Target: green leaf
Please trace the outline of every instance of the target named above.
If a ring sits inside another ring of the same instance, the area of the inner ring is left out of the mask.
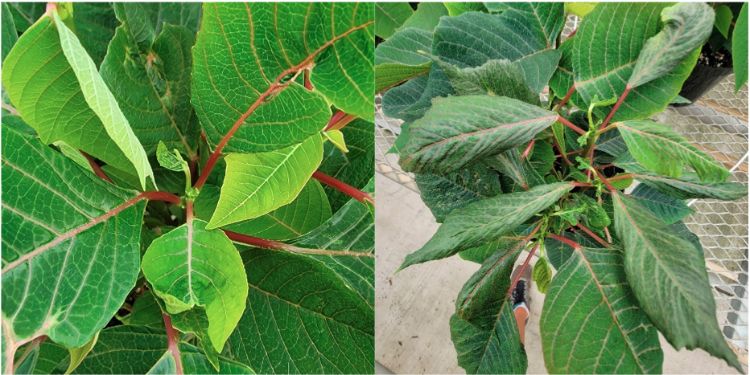
[[[678,350],[684,347],[689,349],[702,348],[742,372],[742,367],[733,351],[727,346],[716,319],[716,309],[701,249],[681,236],[632,198],[617,193],[613,195],[615,214],[615,228],[625,247],[625,268],[628,280],[641,306],[655,326],[661,331],[670,343]]]
[[[19,34],[24,32],[40,18],[44,13],[46,4],[39,2],[15,2],[11,3],[7,3],[13,17],[13,21]]]
[[[534,27],[542,30],[547,44],[547,48],[551,48],[555,46],[558,37],[563,28],[565,21],[563,4],[551,2],[510,2],[506,3],[485,3],[485,5],[492,13],[495,8],[502,7],[504,13],[517,12],[533,23]]]
[[[69,374],[73,372],[80,364],[85,358],[97,343],[99,332],[97,332],[92,339],[81,347],[73,348],[69,349],[70,362],[66,371],[65,370],[65,374]]]
[[[123,24],[128,25],[128,35],[131,41],[141,48],[148,48],[167,25],[182,26],[188,29],[194,34],[198,29],[201,12],[201,3],[147,3],[121,2],[112,4],[117,17]]]
[[[187,162],[183,158],[181,154],[176,150],[168,150],[166,145],[160,140],[157,147],[157,159],[160,165],[165,168],[169,170],[179,172],[187,170]]]
[[[180,344],[180,356],[183,367],[183,371],[187,373],[204,374],[212,373],[225,374],[254,374],[255,372],[246,365],[224,358],[219,358],[219,368],[214,367],[209,363],[208,358],[195,347],[189,344],[183,344]],[[147,374],[176,374],[176,367],[174,357],[171,353],[166,352],[153,366]]]
[[[447,8],[449,16],[457,16],[467,12],[480,12],[486,10],[485,6],[479,2],[446,2],[442,4]]]
[[[329,103],[349,114],[372,121],[374,104],[373,55],[373,7],[354,4],[315,3],[311,5],[299,3],[213,3],[204,5],[201,28],[193,51],[192,101],[211,145],[216,146],[236,122],[238,129],[225,148],[224,152],[258,152],[275,150],[300,142],[323,129],[331,116]],[[305,68],[311,68],[310,79],[315,91],[306,90],[301,83]]]
[[[747,68],[748,64],[748,38],[747,3],[743,4],[735,25],[732,36],[732,59],[735,77],[735,91],[738,91],[747,82],[748,76],[748,72]]]
[[[94,64],[75,36],[54,12],[54,21],[47,15],[42,18],[20,38],[5,60],[3,70],[3,84],[13,104],[26,122],[36,130],[43,142],[48,144],[61,140],[98,158],[117,168],[138,176],[141,188],[145,188],[146,178],[153,176],[146,154],[122,113],[115,99],[105,85]]]
[[[683,200],[676,199],[671,196],[662,193],[658,190],[646,184],[639,184],[631,193],[632,197],[637,199],[640,204],[651,211],[654,215],[667,224],[672,224],[681,220],[693,212]]]
[[[182,26],[165,25],[162,30],[148,46],[141,48],[132,40],[131,29],[136,26],[129,23],[125,23],[117,28],[101,67],[101,75],[120,105],[124,114],[132,125],[133,131],[149,154],[153,154],[159,142],[163,141],[170,149],[177,148],[190,157],[195,154],[199,126],[197,117],[190,103],[191,68],[192,60],[190,50],[194,42],[194,36],[189,30]]]
[[[554,203],[574,187],[568,183],[556,183],[536,187],[524,192],[505,194],[477,201],[452,211],[433,237],[420,249],[407,256],[400,269],[416,264],[451,256],[459,251],[479,246],[496,239],[511,231]]]
[[[374,284],[374,258],[375,242],[374,217],[367,206],[351,198],[338,212],[325,223],[316,229],[293,241],[294,245],[303,248],[328,251],[328,255],[309,255],[324,264],[335,273],[370,306],[374,308],[375,289]],[[354,254],[346,255],[337,251],[347,251]]]
[[[656,330],[639,306],[638,302],[627,284],[622,251],[616,248],[603,249],[583,248],[573,252],[569,259],[559,270],[553,279],[544,302],[540,323],[545,364],[549,373],[630,373],[661,373],[663,356]]]
[[[375,50],[375,68],[376,92],[381,92],[412,78],[429,73],[432,61],[427,54],[431,51],[432,33],[425,30],[414,28],[407,28],[398,32],[377,46]]]
[[[704,198],[726,200],[735,200],[743,197],[748,194],[748,187],[746,184],[732,183],[703,183],[694,175],[686,175],[679,179],[675,179],[659,176],[641,173],[636,175],[636,179],[640,180],[648,184],[665,193],[680,199]]]
[[[18,39],[18,34],[8,2],[1,5],[2,9],[2,23],[0,32],[2,33],[2,55],[1,55],[3,62],[11,49]]]
[[[304,255],[268,250],[250,249],[242,253],[250,287],[247,303],[248,308],[229,341],[234,359],[252,366],[260,373],[372,373],[374,357],[374,341],[373,337],[374,315],[373,309],[369,306],[333,272],[321,263]]]
[[[439,22],[440,17],[448,15],[448,12],[445,6],[441,3],[422,2],[417,5],[417,10],[401,25],[401,30],[411,27],[413,27],[429,31],[433,31]]]
[[[332,129],[327,131],[322,132],[323,136],[342,152],[347,154],[349,151],[346,145],[344,135],[341,130],[336,129]]]
[[[199,306],[205,307],[206,315],[209,321],[208,334],[216,351],[221,352],[227,339],[236,326],[246,307],[240,302],[247,297],[248,290],[245,281],[245,274],[241,259],[234,245],[223,232],[206,230],[206,222],[198,219],[188,219],[187,223],[154,240],[149,247],[143,259],[143,273],[153,288],[155,294],[165,301],[167,311],[171,314],[177,314]]]
[[[630,153],[636,161],[648,169],[665,176],[677,178],[681,176],[685,165],[692,167],[703,182],[724,182],[731,173],[708,155],[698,149],[677,133],[666,126],[647,120],[643,121],[628,121],[617,123],[617,127],[627,146]]]
[[[96,65],[99,66],[104,58],[110,41],[115,33],[117,22],[112,4],[108,3],[73,3],[73,23],[75,27],[74,32],[80,37],[80,41],[83,46]]]
[[[446,175],[428,174],[417,174],[414,179],[420,191],[422,200],[431,211],[437,222],[442,223],[453,210],[464,206],[475,201],[495,196],[501,193],[500,181],[496,173],[482,164],[471,164],[464,168]]]
[[[584,18],[588,14],[596,7],[598,3],[594,2],[565,2],[565,12],[578,16],[580,18]]]
[[[715,20],[714,24],[715,28],[719,31],[724,38],[729,38],[729,32],[732,21],[734,17],[731,9],[727,5],[718,5],[714,8],[715,14]]]
[[[441,63],[438,59],[438,63],[448,78],[457,95],[483,95],[507,97],[534,104],[540,104],[539,95],[531,90],[524,78],[523,70],[518,62],[512,63],[507,60],[490,60],[478,67],[472,68],[459,69],[449,64]],[[555,65],[550,70],[550,76],[555,66]]]
[[[132,311],[127,315],[123,317],[117,317],[120,321],[127,325],[144,326],[154,328],[162,328],[164,324],[162,316],[162,311],[151,290],[147,290],[137,298],[132,307]]]
[[[321,162],[323,151],[322,139],[318,133],[303,142],[280,150],[253,154],[229,154],[224,158],[227,164],[225,176],[216,210],[210,220],[207,228],[212,229],[261,216],[289,203],[295,199]],[[242,185],[242,190],[236,187]]]
[[[363,188],[370,180],[374,174],[374,144],[375,132],[373,123],[358,119],[352,122],[342,129],[349,150],[346,154],[329,144],[324,144],[324,158],[319,168],[320,171],[359,189]],[[332,210],[336,211],[349,201],[350,197],[333,188],[326,186],[325,190],[331,205]]]
[[[657,34],[662,26],[660,15],[667,5],[658,3],[601,3],[589,14],[584,18],[573,40],[571,65],[577,93],[584,103],[575,103],[587,106],[596,94],[599,98],[619,97],[625,88],[649,39]],[[665,75],[633,88],[613,118],[613,121],[644,118],[662,111],[680,91],[682,84],[691,72],[700,51],[696,49]],[[603,117],[610,111],[609,107],[597,108],[597,113]],[[560,95],[564,95],[568,87],[555,89]],[[630,42],[622,43],[623,39]]]
[[[375,25],[375,34],[382,39],[387,39],[396,32],[407,19],[411,17],[414,11],[412,9],[409,3],[401,2],[384,2],[382,3],[375,3],[375,17],[376,21]]]
[[[678,3],[661,11],[661,20],[664,24],[663,29],[644,44],[628,81],[628,87],[634,88],[664,76],[671,71],[695,50],[700,48],[711,34],[714,21],[714,13],[712,8],[704,3]]]
[[[2,159],[2,180],[4,191],[2,207],[3,268],[2,322],[4,350],[12,352],[20,345],[40,336],[48,336],[50,340],[69,348],[82,346],[107,324],[120,307],[135,284],[139,272],[141,224],[145,205],[133,192],[119,189],[82,169],[75,163],[31,137],[7,126],[3,126]]]
[[[544,257],[540,257],[534,265],[532,273],[533,280],[538,290],[543,294],[547,293],[548,288],[552,277],[552,271],[549,265]]]
[[[551,125],[557,119],[557,114],[517,100],[504,97],[478,96],[473,95],[435,99],[433,108],[428,111],[423,118],[413,123],[410,127],[409,139],[400,160],[401,165],[406,171],[448,173],[463,167],[474,160],[501,152],[528,142],[538,133]]]
[[[527,366],[526,354],[520,339],[517,325],[512,310],[511,302],[508,297],[510,286],[510,278],[514,263],[523,247],[520,244],[504,252],[497,252],[484,261],[481,268],[469,279],[462,289],[456,301],[456,313],[450,318],[451,337],[458,354],[458,362],[469,374],[480,373],[511,373],[518,374],[525,373]]]
[[[317,180],[309,180],[296,198],[292,202],[264,215],[256,218],[226,226],[225,229],[244,234],[272,240],[286,240],[298,237],[320,226],[331,217],[331,209],[323,187]],[[206,221],[213,215],[219,198],[219,188],[211,185],[205,185],[195,202],[195,216]]]

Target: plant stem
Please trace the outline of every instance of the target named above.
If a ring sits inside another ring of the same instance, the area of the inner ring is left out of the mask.
[[[576,250],[582,248],[582,246],[576,242],[563,236],[554,234],[555,233],[549,233],[548,232],[547,237],[551,238],[566,244],[570,246]]]
[[[521,155],[521,160],[525,160],[529,155],[531,152],[533,148],[535,143],[535,139],[532,139],[528,144],[527,146]]]
[[[146,191],[148,192],[143,192],[139,195],[140,199],[146,199],[150,201],[162,201],[178,205],[182,203],[182,201],[180,197],[171,193],[158,191]]]
[[[569,89],[565,96],[560,103],[557,104],[558,108],[562,108],[569,100],[572,96],[572,95],[575,91],[575,82]]]
[[[96,175],[102,179],[110,183],[114,183],[96,162],[92,156],[81,150],[78,151],[87,159],[87,160],[90,166]]]
[[[595,233],[590,229],[581,223],[579,222],[577,225],[577,227],[588,235],[593,239],[600,244],[605,247],[610,247],[610,244]]]
[[[632,88],[628,85],[626,85],[625,89],[622,93],[602,124],[600,126],[599,130],[603,129],[607,126],[614,115],[617,111],[628,95]]]
[[[634,178],[635,176],[635,175],[630,173],[626,173],[624,174],[620,174],[616,176],[612,177],[608,179],[610,182],[620,180],[631,178]]]
[[[355,26],[340,34],[333,37],[307,56],[302,62],[281,72],[265,91],[258,96],[258,97],[238,119],[220,141],[210,156],[199,177],[194,187],[198,189],[202,188],[218,160],[221,155],[223,149],[247,118],[261,105],[271,96],[279,93],[295,81],[299,74],[308,69],[312,68],[316,56],[339,40],[358,30],[365,28],[375,21],[370,21],[360,25]],[[284,79],[291,75],[290,79],[284,81]]]
[[[317,255],[336,256],[375,257],[371,252],[359,252],[343,250],[311,249],[303,248],[281,242],[250,236],[227,230],[223,230],[227,237],[234,241],[254,247],[270,250],[282,251],[303,254]]]
[[[586,131],[583,130],[568,120],[561,116],[558,116],[557,121],[558,121],[567,127],[579,134],[582,135],[586,134]]]
[[[581,182],[573,181],[575,182],[571,182],[571,186],[572,185],[575,187],[593,187],[593,184],[589,183]]]
[[[615,191],[617,190],[610,182],[602,173],[595,169],[595,171],[600,180],[602,181],[609,190],[614,192]]]
[[[319,171],[313,173],[312,177],[329,186],[363,203],[368,202],[374,204],[374,200],[368,194],[357,189],[335,178],[325,174]]]
[[[565,154],[557,140],[553,136],[552,141],[553,139],[553,145],[558,149],[559,155],[565,162],[567,165],[571,166],[573,165],[571,161],[569,159],[566,152]]]
[[[311,81],[311,69],[305,69],[304,74],[304,87],[308,90],[313,91],[314,87]]]
[[[531,259],[540,246],[540,244],[536,244],[529,253],[523,263],[513,280],[512,279],[511,285],[508,291],[508,295],[510,296],[515,288],[521,277],[528,266]]]
[[[173,327],[171,323],[171,319],[168,314],[164,313],[163,318],[167,335],[168,343],[168,350],[170,350],[175,361],[175,370],[177,375],[181,375],[184,373],[182,363],[181,356],[179,348],[179,334]]]
[[[328,123],[324,129],[324,131],[333,130],[339,130],[347,125],[356,118],[356,116],[350,115],[345,113],[341,111],[334,113]]]

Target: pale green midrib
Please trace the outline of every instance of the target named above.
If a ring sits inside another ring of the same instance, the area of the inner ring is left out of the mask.
[[[292,150],[274,167],[268,175],[269,177],[263,180],[255,189],[255,190],[248,194],[246,196],[241,202],[237,204],[224,215],[221,220],[217,220],[217,222],[221,223],[227,220],[230,216],[247,203],[247,201],[254,197],[260,189],[269,183],[272,177],[276,175],[280,168],[286,164],[287,162],[307,140],[293,146]]]

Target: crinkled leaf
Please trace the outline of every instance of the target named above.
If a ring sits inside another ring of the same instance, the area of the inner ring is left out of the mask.
[[[374,315],[373,309],[369,306],[333,272],[324,265],[306,256],[284,252],[255,249],[250,249],[242,252],[250,288],[246,312],[229,341],[234,359],[250,365],[260,373],[372,373],[373,365],[374,341],[373,337]]]
[[[420,191],[422,200],[430,209],[437,222],[442,223],[450,212],[456,209],[478,200],[495,196],[501,193],[500,181],[496,173],[482,164],[473,164],[459,170],[446,175],[428,174],[416,174],[415,180]]]
[[[742,367],[735,353],[727,346],[716,319],[716,308],[709,283],[702,251],[695,244],[681,236],[632,198],[616,193],[613,197],[615,213],[615,228],[625,248],[625,269],[629,283],[642,308],[647,314],[652,322],[675,348],[702,348],[741,371]]]
[[[227,167],[219,201],[208,225],[209,230],[215,228],[261,216],[289,203],[295,199],[321,162],[323,154],[322,138],[318,133],[303,142],[278,150],[252,154],[230,154],[225,157]]]
[[[667,224],[672,224],[681,220],[693,212],[683,200],[677,199],[665,194],[654,188],[646,184],[639,184],[631,193],[632,197],[637,199],[640,204],[651,211],[657,217]]]
[[[226,226],[225,229],[240,233],[271,240],[286,240],[298,237],[320,226],[331,217],[331,209],[323,187],[317,180],[309,180],[294,200],[290,203],[259,217]],[[219,188],[211,185],[205,185],[195,202],[195,216],[201,219],[208,220],[214,213],[219,197]]]
[[[648,169],[663,175],[676,178],[681,176],[686,165],[693,168],[703,182],[724,182],[730,173],[711,157],[691,144],[683,137],[665,125],[660,124],[650,121],[643,121],[628,121],[617,123],[617,127],[627,146],[628,150],[635,160]]]
[[[373,52],[373,7],[349,3],[315,3],[311,5],[299,3],[211,3],[203,5],[202,23],[193,52],[192,101],[211,146],[216,145],[235,123],[241,124],[225,148],[226,152],[255,152],[275,150],[300,142],[321,130],[331,117],[329,103],[347,113],[372,120],[374,86],[372,60]],[[295,68],[296,72],[313,63],[310,78],[315,90],[309,91],[302,86],[302,73],[292,83],[293,73],[287,76],[288,69]]]
[[[533,280],[538,290],[542,293],[547,293],[548,288],[552,277],[552,271],[548,263],[545,258],[541,257],[537,261],[534,265],[532,273]]]
[[[428,171],[446,173],[462,168],[473,160],[495,154],[526,143],[538,133],[551,125],[557,119],[557,114],[523,102],[505,97],[479,96],[474,95],[436,99],[434,107],[421,119],[416,121],[410,126],[408,142],[401,156],[400,163],[405,170],[416,172],[424,172]]]
[[[417,76],[427,74],[432,63],[427,53],[431,52],[432,32],[415,28],[407,28],[398,32],[377,46],[375,50],[375,68],[376,92],[380,92]]]
[[[469,374],[480,373],[525,373],[527,366],[526,354],[520,339],[517,325],[512,310],[511,302],[508,297],[510,286],[510,278],[514,263],[522,248],[522,243],[512,248],[496,253],[483,262],[482,267],[466,282],[456,301],[456,313],[450,318],[451,337],[458,354],[458,362]]]
[[[712,32],[714,20],[714,10],[705,3],[678,3],[661,11],[661,20],[664,24],[662,30],[646,42],[641,50],[628,82],[629,87],[634,88],[661,77],[668,73],[677,66],[696,49],[702,46]]]
[[[175,2],[151,3],[122,2],[113,4],[116,16],[122,23],[128,25],[128,34],[131,41],[141,48],[148,48],[167,24],[184,27],[194,33],[198,30],[199,22],[201,15],[201,4],[196,2],[187,2],[181,3]]]
[[[420,249],[408,255],[402,265],[402,269],[414,264],[444,258],[463,250],[479,246],[485,243],[499,238],[514,229],[554,203],[574,187],[568,183],[556,183],[536,187],[525,192],[506,194],[477,201],[452,211],[433,237]]]
[[[169,150],[164,143],[160,141],[158,144],[156,153],[159,164],[163,167],[169,170],[174,171],[180,172],[184,170],[187,166],[187,162],[183,159],[180,153],[176,150]]]
[[[190,50],[194,42],[194,35],[184,27],[167,24],[148,46],[141,48],[132,40],[131,29],[137,26],[126,22],[118,27],[100,69],[102,77],[111,90],[131,124],[134,132],[148,153],[153,154],[159,141],[163,141],[170,149],[177,148],[190,157],[195,154],[195,141],[198,137],[198,120],[190,103],[190,92],[192,59]]]
[[[571,65],[577,93],[584,103],[577,103],[587,107],[595,95],[599,98],[619,97],[630,78],[637,63],[640,53],[647,41],[658,33],[663,26],[660,15],[667,4],[657,3],[601,3],[583,19],[573,40]],[[664,109],[680,91],[682,84],[691,72],[700,51],[696,48],[664,75],[639,86],[633,89],[613,117],[612,121],[645,118]],[[596,113],[605,115],[610,111],[609,107],[598,108]],[[569,86],[563,88],[559,87],[555,89],[558,95],[564,95]]]
[[[241,259],[234,245],[223,232],[216,230],[206,230],[206,222],[198,219],[193,219],[153,241],[143,257],[143,273],[153,288],[155,294],[165,301],[167,311],[172,314],[177,314],[199,306],[205,307],[209,323],[208,334],[216,351],[221,352],[225,342],[236,326],[245,308],[242,302],[247,296],[248,290],[245,280],[245,274]]]
[[[495,12],[499,11],[506,12],[517,12],[523,14],[529,21],[533,23],[535,28],[542,29],[548,48],[554,47],[558,36],[562,30],[565,22],[564,11],[564,4],[553,2],[514,2],[502,3],[498,2],[496,3],[485,3],[485,5],[490,12]]]
[[[47,335],[49,339],[66,347],[80,347],[90,340],[116,313],[135,284],[139,270],[141,225],[145,203],[139,201],[132,192],[115,188],[30,136],[3,125],[2,157],[3,207],[2,213],[3,267],[2,320],[4,349],[9,350],[36,337]]]
[[[616,248],[605,249],[583,248],[573,252],[569,259],[559,270],[553,279],[544,302],[540,323],[545,364],[549,373],[660,373],[663,357],[656,329],[642,310],[627,283],[621,250]]]
[[[459,69],[450,64],[438,62],[451,83],[456,95],[484,95],[510,97],[527,103],[540,104],[538,95],[531,90],[524,79],[523,71],[518,63],[512,63],[507,60],[490,60],[478,67]]]
[[[145,188],[146,179],[153,176],[146,154],[113,96],[98,73],[95,65],[71,30],[53,13],[55,20],[46,15],[25,32],[5,59],[3,70],[3,84],[11,100],[23,119],[37,131],[44,143],[51,143],[61,140],[94,156],[118,168],[138,176],[141,188]]]

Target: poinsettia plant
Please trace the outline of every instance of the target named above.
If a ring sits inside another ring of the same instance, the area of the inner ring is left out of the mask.
[[[451,10],[436,23],[399,28],[376,48],[376,83],[386,115],[404,120],[396,147],[403,169],[414,173],[423,199],[441,226],[424,246],[406,257],[402,268],[455,255],[481,263],[481,267],[466,283],[457,298],[450,326],[459,364],[469,373],[525,373],[527,360],[508,296],[520,277],[510,278],[516,260],[527,250],[521,269],[528,268],[532,257],[538,257],[532,274],[540,291],[547,291],[539,324],[546,368],[551,373],[661,373],[663,356],[658,337],[660,331],[674,348],[702,349],[742,371],[740,363],[719,329],[701,245],[681,220],[691,212],[684,200],[698,198],[731,200],[747,195],[747,185],[729,182],[730,171],[666,125],[649,119],[663,110],[678,94],[714,24],[714,11],[703,3],[600,3],[563,42],[561,35],[566,16],[562,3],[484,3]]]
[[[73,4],[3,3],[2,230],[2,345],[4,373],[277,373],[364,373],[373,372],[373,222],[371,202],[373,167],[373,6],[365,4],[241,3],[77,3]]]

